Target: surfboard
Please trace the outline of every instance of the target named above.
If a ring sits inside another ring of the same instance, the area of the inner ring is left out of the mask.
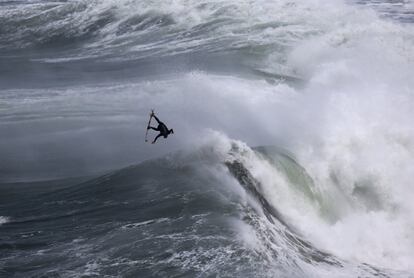
[[[145,142],[148,142],[147,135],[148,137],[148,130],[149,130],[148,128],[150,125],[152,118],[154,112],[152,108],[150,115],[146,130],[145,138]]]

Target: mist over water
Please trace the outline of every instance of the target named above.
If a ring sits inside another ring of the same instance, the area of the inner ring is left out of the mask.
[[[0,250],[0,276],[35,277],[43,274],[53,277],[108,276],[134,277],[139,274],[150,277],[182,276],[333,277],[413,277],[414,269],[414,188],[412,184],[414,172],[414,108],[414,51],[413,4],[409,1],[187,1],[0,1]],[[144,142],[145,129],[151,108],[175,133],[153,145]]]

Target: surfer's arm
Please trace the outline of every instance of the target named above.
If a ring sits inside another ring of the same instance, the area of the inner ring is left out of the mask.
[[[155,114],[152,115],[158,123],[159,125],[161,123],[159,119],[155,116]]]
[[[154,127],[148,126],[147,130],[148,129],[152,129],[156,131],[159,131],[159,129]]]

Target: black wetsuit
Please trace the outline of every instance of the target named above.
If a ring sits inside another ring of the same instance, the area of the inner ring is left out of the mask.
[[[148,127],[156,131],[158,131],[161,133],[157,135],[154,140],[153,143],[155,143],[157,139],[161,136],[164,136],[162,137],[167,138],[170,133],[170,132],[165,124],[158,119],[154,114],[153,116],[156,120],[158,123],[158,127],[156,128],[152,127]]]

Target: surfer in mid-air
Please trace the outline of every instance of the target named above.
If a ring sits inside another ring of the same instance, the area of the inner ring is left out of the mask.
[[[169,134],[174,134],[174,133],[173,129],[168,129],[167,126],[156,117],[153,111],[152,111],[150,115],[150,120],[147,127],[147,131],[150,129],[161,132],[154,138],[154,139],[152,142],[153,145],[157,140],[158,138],[162,136],[165,138],[167,138]],[[158,122],[158,126],[157,128],[153,127],[150,126],[150,124],[152,117]]]

